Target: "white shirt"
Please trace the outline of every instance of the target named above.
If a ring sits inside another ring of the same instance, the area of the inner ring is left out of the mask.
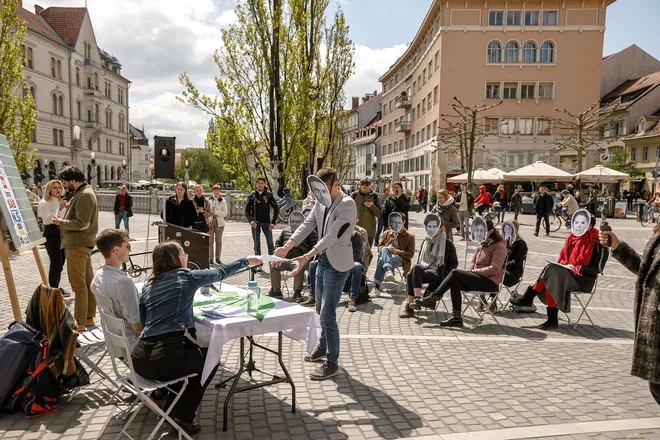
[[[39,202],[38,207],[38,214],[41,218],[44,225],[48,225],[52,224],[52,219],[56,213],[59,217],[63,217],[65,209],[59,210],[60,201],[54,198],[49,201],[43,199]]]
[[[459,211],[464,211],[464,212],[468,211],[468,199],[467,192],[461,192],[460,199]]]
[[[115,267],[108,265],[103,265],[96,273],[90,287],[100,307],[108,314],[124,320],[126,333],[131,348],[133,348],[137,342],[139,335],[129,324],[139,324],[140,320],[138,300],[138,292],[134,282],[122,271]]]
[[[226,199],[223,197],[221,201],[217,199],[212,195],[208,199],[211,205],[211,209],[215,212],[215,216],[217,223],[217,227],[224,227],[225,225],[224,217],[228,214]]]

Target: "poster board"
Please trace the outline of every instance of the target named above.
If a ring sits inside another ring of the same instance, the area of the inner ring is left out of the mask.
[[[625,201],[618,201],[615,203],[614,218],[626,218],[627,202],[627,201],[623,200]]]

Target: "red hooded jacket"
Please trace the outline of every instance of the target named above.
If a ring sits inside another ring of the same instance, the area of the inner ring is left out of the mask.
[[[486,191],[486,187],[482,184],[479,188],[480,193],[474,201],[475,204],[481,204],[485,205],[490,206],[490,197],[488,193]]]

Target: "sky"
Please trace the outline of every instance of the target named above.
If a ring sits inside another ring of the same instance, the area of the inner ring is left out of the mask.
[[[86,0],[99,47],[116,56],[123,65],[122,74],[132,82],[129,92],[130,122],[137,127],[144,126],[148,136],[177,136],[177,146],[202,146],[206,135],[209,118],[205,113],[182,104],[174,98],[183,91],[177,79],[180,73],[187,72],[202,92],[213,93],[217,67],[213,61],[213,52],[221,46],[220,29],[237,20],[234,11],[236,0]],[[331,0],[330,11],[341,6],[350,29],[350,36],[355,45],[355,71],[346,87],[347,106],[351,96],[360,96],[381,89],[378,79],[405,50],[408,43],[412,40],[430,5],[432,0]],[[660,60],[660,47],[657,43],[657,19],[660,15],[660,0],[619,0],[608,8],[604,48],[604,54],[610,54],[635,44]],[[38,3],[45,8],[51,6],[85,6],[85,0],[42,0]]]

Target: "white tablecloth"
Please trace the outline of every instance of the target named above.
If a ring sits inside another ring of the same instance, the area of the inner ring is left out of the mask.
[[[320,334],[320,323],[314,308],[306,308],[299,305],[275,299],[271,299],[275,306],[267,312],[261,322],[250,316],[244,316],[217,319],[195,313],[195,319],[197,338],[200,345],[209,347],[201,379],[203,384],[216,366],[220,363],[224,345],[230,341],[242,337],[260,335],[282,331],[284,335],[290,338],[307,344],[307,352],[311,354],[317,344]],[[198,291],[195,296],[195,302],[206,302],[213,298],[212,290],[210,295],[203,295]],[[246,290],[222,283],[221,291],[235,291],[241,293]],[[194,308],[194,312],[198,312],[198,308]]]

